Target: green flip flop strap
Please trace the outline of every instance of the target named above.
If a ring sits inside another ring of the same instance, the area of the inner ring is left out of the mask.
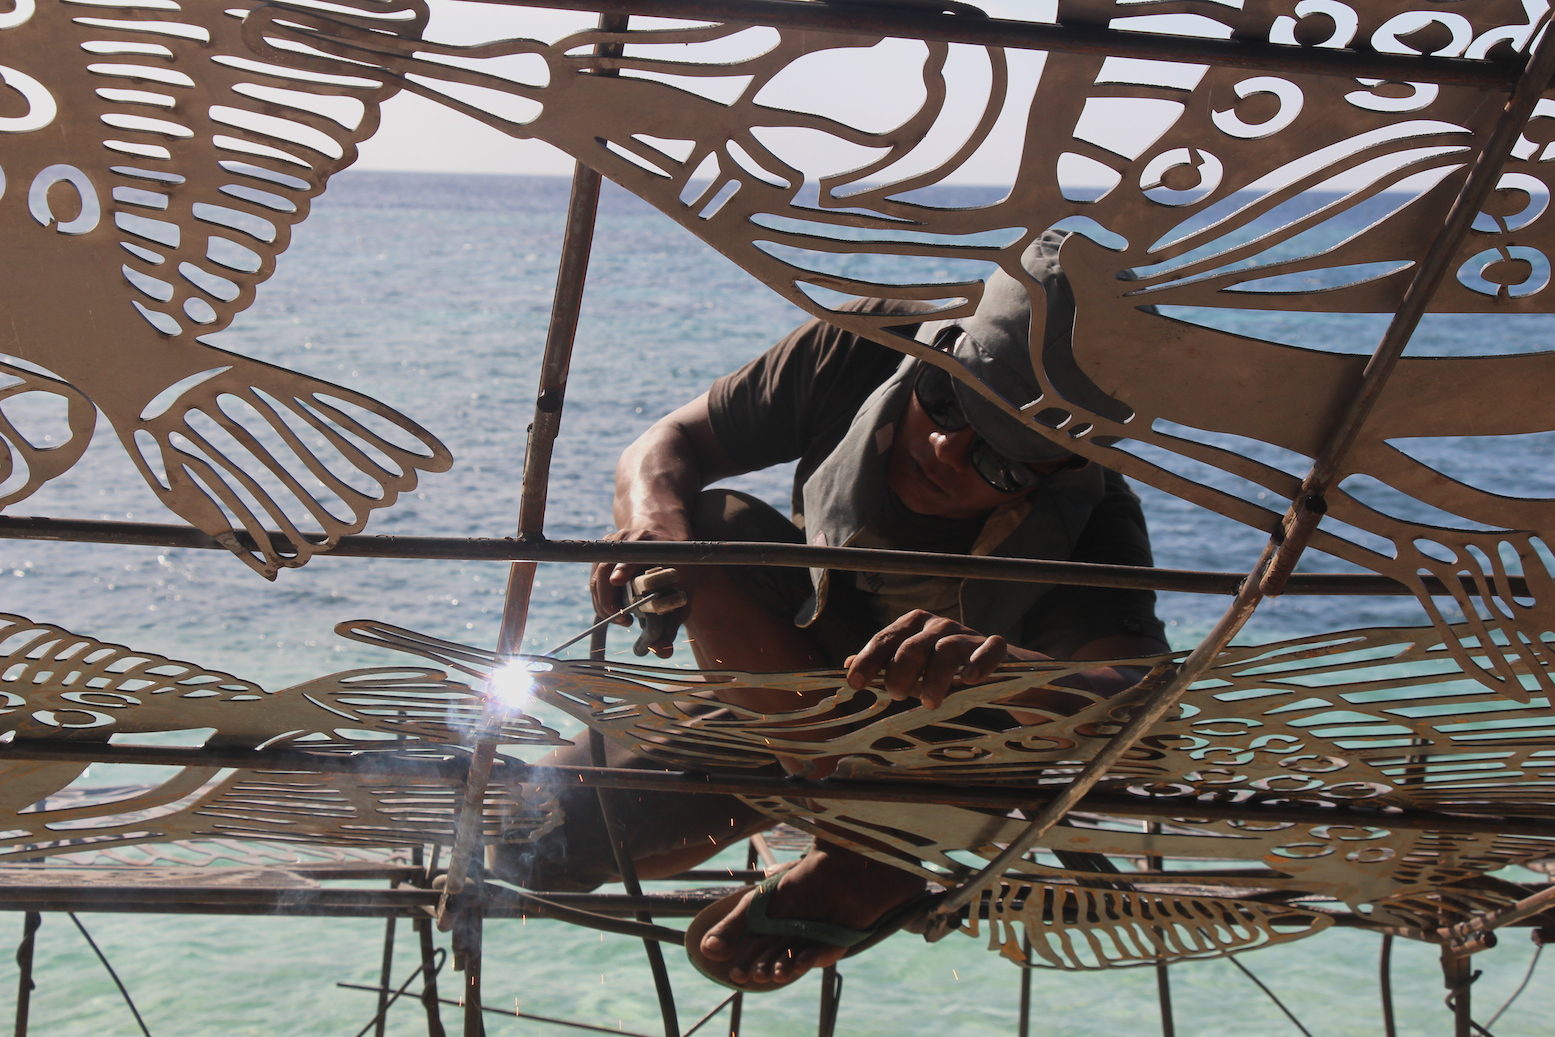
[[[767,878],[758,884],[746,910],[745,926],[748,931],[759,934],[807,939],[841,948],[851,948],[871,938],[876,932],[875,928],[860,930],[833,923],[812,920],[772,918],[768,916],[766,908],[782,877],[781,873]]]

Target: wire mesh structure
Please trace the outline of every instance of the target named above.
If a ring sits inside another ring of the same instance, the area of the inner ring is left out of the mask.
[[[533,893],[484,881],[482,844],[535,839],[558,823],[555,784],[735,794],[777,820],[921,875],[945,890],[917,925],[931,940],[966,931],[1022,965],[1085,969],[1230,954],[1348,924],[1441,945],[1459,1034],[1470,1033],[1468,961],[1505,924],[1538,924],[1550,894],[1484,878],[1486,871],[1554,857],[1551,637],[1555,637],[1549,502],[1491,493],[1434,466],[1423,443],[1555,431],[1545,383],[1552,355],[1405,356],[1426,313],[1548,313],[1554,49],[1543,6],[1495,0],[1459,4],[1061,0],[1051,20],[991,19],[965,4],[699,0],[529,3],[602,13],[598,28],[551,42],[518,38],[455,46],[425,39],[430,13],[419,0],[259,3],[20,0],[0,20],[0,79],[26,106],[0,118],[0,214],[8,321],[0,326],[0,400],[36,393],[63,407],[70,435],[50,446],[0,415],[0,507],[70,475],[102,413],[154,494],[187,525],[0,518],[4,536],[225,549],[269,579],[318,555],[505,559],[513,563],[494,652],[363,620],[341,632],[439,665],[351,670],[271,693],[252,680],[11,615],[0,616],[1,858],[55,863],[4,868],[0,904],[26,912],[136,903],[139,909],[412,917],[422,932],[421,999],[439,1033],[430,918],[452,933],[467,1034],[480,1033],[483,920],[533,914],[645,939],[669,1035],[681,1032],[657,945],[685,937],[656,919],[693,914],[716,897],[645,895],[624,855],[625,897]],[[545,510],[603,174],[639,196],[812,315],[947,371],[1007,416],[1076,453],[1271,535],[1247,573],[1186,572],[1009,558],[934,556],[836,546],[549,542]],[[398,91],[415,92],[515,136],[549,141],[578,160],[512,541],[361,537],[369,517],[454,460],[434,434],[386,403],[198,342],[250,303],[317,195],[376,128],[379,104]],[[1230,594],[1225,616],[1191,652],[1134,661],[1150,674],[1129,692],[1044,710],[1028,703],[1094,662],[1011,665],[931,722],[831,673],[733,674],[518,657],[540,560],[856,567],[1001,580]],[[888,39],[921,40],[922,103],[885,132],[773,102],[773,88],[798,68]],[[1012,399],[901,325],[968,317],[985,293],[976,264],[995,264],[1031,298],[1036,399]],[[1426,623],[1253,647],[1230,645],[1264,599],[1285,593],[1415,595]],[[1389,313],[1388,327],[1370,358],[1252,340],[1183,314],[1218,309]],[[515,665],[539,697],[668,770],[537,769],[498,751],[564,741],[496,691]],[[937,205],[923,191],[976,161],[999,133],[1019,137],[1021,161],[1008,197],[978,208]],[[799,713],[697,717],[706,693],[738,687],[801,689],[824,699]],[[96,761],[174,764],[180,775],[156,788],[60,795]],[[1026,247],[1050,230],[1063,230],[1061,285],[1022,266]],[[842,756],[834,777],[778,780],[741,771]],[[216,729],[200,746],[130,745],[112,735]],[[1374,575],[1293,574],[1310,546]],[[888,281],[872,272],[875,257],[922,261],[922,279]],[[791,149],[807,133],[847,155],[821,166]],[[320,876],[392,878],[389,891],[328,889]],[[1041,52],[1045,64],[1028,90],[1011,75],[1012,56]],[[819,1031],[835,1027],[840,979],[826,974]],[[976,115],[951,104],[975,66]],[[1240,481],[1242,494],[1193,474],[1195,464]],[[903,304],[864,314],[844,304],[865,297]],[[396,996],[384,971],[377,1027]]]

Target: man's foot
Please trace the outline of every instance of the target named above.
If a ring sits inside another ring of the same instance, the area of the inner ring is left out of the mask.
[[[826,922],[858,930],[869,930],[885,915],[923,893],[925,880],[912,874],[819,840],[809,854],[783,874],[767,906],[768,918]],[[849,949],[800,938],[746,932],[746,912],[755,891],[751,892],[726,916],[703,935],[699,950],[710,960],[729,963],[729,979],[738,984],[787,984],[813,968],[832,966],[847,954]]]

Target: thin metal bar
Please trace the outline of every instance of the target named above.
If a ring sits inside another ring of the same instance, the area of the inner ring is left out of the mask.
[[[1157,984],[1158,1003],[1163,1037],[1175,1037],[1175,1022],[1172,1004],[1169,965],[1165,960],[1158,960],[1154,966]],[[1164,858],[1157,855],[1147,855],[1145,859],[1146,870],[1150,872],[1160,872],[1164,870]],[[1159,822],[1146,822],[1144,828],[1147,835],[1159,835],[1163,829]]]
[[[150,1031],[124,983],[105,954],[75,913],[66,913],[114,983],[144,1037],[151,1037]]]
[[[1154,967],[1156,976],[1158,999],[1163,1037],[1175,1037],[1175,1027],[1170,980],[1169,965],[1164,961],[1157,961]]]
[[[1029,1037],[1032,982],[1032,968],[1020,968],[1020,975],[1017,1037]],[[1023,952],[1024,960],[1029,963],[1031,959],[1031,941],[1029,933],[1023,935]]]
[[[533,540],[423,536],[364,536],[345,536],[328,552],[331,557],[376,558],[415,560],[510,561],[597,563],[602,562],[672,566],[701,564],[742,565],[871,571],[1186,593],[1234,595],[1246,573],[1182,570],[1104,564],[773,543]],[[224,545],[194,528],[167,524],[0,516],[0,538],[56,542],[80,542],[177,549],[228,550]],[[1288,595],[1410,596],[1414,590],[1379,574],[1298,574],[1290,578],[1283,592]],[[1428,576],[1421,581],[1427,593],[1440,596],[1452,593],[1442,581]],[[1511,577],[1508,592],[1526,596],[1528,588],[1522,577]],[[1466,577],[1457,582],[1461,590],[1473,592],[1475,584]]]
[[[392,981],[392,973],[394,942],[397,918],[391,915],[386,921],[383,951],[380,972],[380,985],[384,991],[379,997],[377,1022],[374,1027],[374,1037],[384,1037],[389,1000],[388,986]]]
[[[432,919],[423,911],[417,911],[412,925],[417,935],[421,957],[420,971],[424,979],[420,996],[428,1026],[428,1037],[447,1037],[441,1018],[436,981],[442,962],[437,960],[438,949],[435,945]],[[412,864],[423,867],[417,883],[424,888],[430,886],[440,855],[440,845],[433,842],[430,855],[426,855],[422,846],[413,847]]]
[[[983,809],[1038,811],[1053,799],[1027,789],[998,786],[968,786],[932,782],[823,780],[607,768],[526,766],[515,760],[504,760],[504,780],[529,784],[583,786],[701,794],[771,796],[839,801],[922,803]],[[1190,816],[1229,820],[1376,825],[1395,829],[1555,837],[1555,821],[1502,815],[1449,814],[1407,809],[1387,812],[1339,804],[1312,807],[1222,802],[1193,798],[1140,797],[1095,793],[1085,796],[1081,809],[1119,817],[1162,818]],[[359,765],[349,757],[255,750],[136,746],[30,740],[16,740],[0,749],[0,761],[31,760],[234,768],[262,771],[300,771],[322,773],[397,773],[458,784],[458,776],[433,769],[417,771],[419,761],[383,754],[386,759],[372,761],[377,770]]]
[[[1510,89],[1516,72],[1499,63],[1449,58],[1408,57],[1288,46],[1247,41],[1195,39],[1080,25],[1058,25],[945,13],[934,7],[917,10],[885,5],[799,2],[789,0],[485,0],[524,6],[589,11],[604,11],[720,22],[731,21],[853,34],[873,34],[938,41],[1207,64],[1274,71],[1466,85],[1490,89]]]
[[[533,421],[529,427],[523,473],[518,532],[520,541],[542,537],[555,438],[559,435],[566,387],[593,241],[601,180],[599,173],[576,162],[559,267],[542,361]],[[489,776],[506,707],[494,697],[487,697],[474,745],[446,880],[448,895],[457,895],[465,886],[468,868],[479,844],[479,828]],[[518,654],[528,614],[536,569],[535,561],[515,562],[511,568],[497,651],[504,655]],[[626,28],[625,16],[602,14],[598,27],[604,32],[620,32]],[[602,57],[619,53],[619,47],[599,45],[594,52]],[[615,70],[595,69],[596,74],[615,75]]]
[[[463,1037],[486,1037],[481,991],[483,959],[483,915],[480,901],[474,901],[461,912],[461,925],[464,944],[464,983],[461,1004],[463,1008]]]
[[[743,992],[736,992],[731,1004],[729,1028],[727,1037],[740,1037],[743,1012]]]
[[[1384,387],[1412,337],[1433,296],[1455,264],[1460,249],[1476,217],[1501,176],[1502,169],[1555,71],[1555,33],[1546,32],[1529,58],[1508,101],[1473,162],[1442,226],[1415,272],[1386,331],[1363,372],[1362,379],[1343,415],[1332,429],[1283,522],[1283,544],[1264,576],[1264,593],[1271,595],[1279,593],[1327,509],[1323,498],[1342,473],[1341,468],[1367,422]]]
[[[1470,958],[1454,953],[1451,948],[1444,946],[1441,952],[1441,965],[1443,972],[1444,984],[1449,992],[1446,1001],[1454,1017],[1454,1037],[1473,1037],[1471,986],[1478,973],[1470,972]]]
[[[29,1022],[31,993],[36,988],[32,978],[36,935],[42,920],[41,914],[35,911],[28,911],[24,916],[23,935],[15,956],[19,971],[15,1020],[15,1037],[26,1037]]]
[[[596,792],[605,829],[623,886],[630,897],[641,897],[643,893],[623,827],[615,809],[614,790],[598,788]],[[680,1033],[674,994],[662,950],[657,941],[645,939],[643,943],[654,985],[666,1037],[679,1037]],[[604,660],[607,648],[608,626],[597,626],[590,636],[590,659]],[[589,734],[591,761],[597,768],[606,764],[604,739],[600,732],[591,728]],[[653,921],[650,911],[634,911],[635,921],[650,926]]]
[[[1302,1023],[1299,1019],[1266,984],[1261,981],[1247,966],[1240,961],[1239,957],[1233,954],[1228,957],[1229,962],[1236,967],[1266,995],[1281,1011],[1301,1033],[1305,1037],[1314,1037]]]
[[[615,1029],[501,1008],[482,1005],[480,1011],[510,1018],[521,1019],[611,1035],[617,1037],[650,1037],[650,1035],[639,1034],[619,1028]],[[379,988],[342,982],[335,985],[339,988],[373,992]],[[451,999],[439,999],[441,1004],[456,1005],[459,1003]]]
[[[1481,949],[1493,945],[1493,941],[1487,943],[1486,938],[1499,928],[1519,922],[1545,911],[1555,905],[1555,885],[1551,885],[1497,912],[1481,915],[1443,930],[1445,944],[1461,954],[1466,952],[1467,948]]]
[[[441,1018],[437,982],[437,967],[434,963],[438,949],[433,944],[433,920],[423,913],[416,918],[413,923],[418,935],[422,956],[421,974],[423,981],[420,997],[426,1014],[428,1029],[428,1037],[447,1037]]]
[[[542,536],[554,444],[560,430],[564,399],[591,254],[601,183],[600,173],[578,162],[574,169],[562,253],[542,362],[537,400],[526,451],[518,533],[522,540]],[[601,31],[621,31],[626,25],[622,17],[607,28],[608,15],[600,25]]]
[[[1383,1015],[1384,1037],[1397,1037],[1392,989],[1392,973],[1391,964],[1394,936],[1390,934],[1383,934],[1379,959],[1379,993]]]
[[[941,927],[960,909],[994,882],[1069,812],[1074,809],[1131,747],[1172,710],[1181,696],[1203,674],[1251,616],[1261,598],[1260,580],[1275,551],[1272,538],[1233,602],[1219,622],[1173,674],[1169,668],[1158,668],[1146,676],[1133,691],[1145,700],[1131,710],[1129,719],[1122,729],[1107,742],[1066,787],[1040,810],[1024,831],[980,871],[944,896],[931,913]]]
[[[720,1012],[734,1001],[740,995],[741,991],[736,991],[712,1008],[680,1037],[691,1037]]]
[[[436,971],[442,967],[442,960],[438,960],[434,968],[430,972],[426,962],[416,968],[406,979],[397,990],[391,992],[386,982],[376,989],[379,993],[379,1006],[377,1014],[353,1037],[364,1037],[368,1029],[374,1029],[375,1033],[381,1032],[388,1009],[394,1004],[417,977],[425,972],[434,978]],[[338,987],[346,984],[337,984]]]
[[[818,1014],[817,1037],[834,1037],[839,1013],[843,978],[834,964],[826,967],[822,970],[820,988],[820,1002]]]

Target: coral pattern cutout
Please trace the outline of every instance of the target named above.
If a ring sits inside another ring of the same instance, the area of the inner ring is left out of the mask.
[[[947,368],[1012,415],[1083,456],[1260,529],[1274,530],[1315,454],[1358,386],[1364,357],[1266,342],[1194,322],[1191,313],[1226,309],[1393,313],[1505,100],[1493,89],[1047,52],[1034,90],[1015,73],[1025,52],[927,41],[910,57],[921,73],[922,103],[886,130],[846,118],[847,89],[825,90],[825,76],[883,39],[739,24],[579,33],[553,43],[519,38],[462,47],[371,33],[346,16],[272,5],[251,15],[252,33],[272,47],[306,45],[341,58],[318,69],[368,68],[512,135],[551,142],[651,203],[793,302],[833,323]],[[1346,463],[1313,546],[1410,585],[1443,635],[1451,624],[1421,576],[1442,577],[1472,639],[1452,646],[1477,679],[1515,698],[1555,691],[1554,504],[1480,490],[1416,458],[1418,444],[1555,431],[1555,402],[1525,388],[1555,378],[1555,353],[1500,356],[1404,357]],[[1056,21],[1300,46],[1519,62],[1548,15],[1545,0],[1436,4],[1326,0],[1142,0],[1062,0]],[[1555,151],[1555,100],[1541,100],[1431,309],[1437,312],[1550,312],[1555,223],[1548,216]],[[968,315],[982,296],[981,263],[1011,274],[1033,298],[1038,399],[1005,399],[947,356],[892,329],[922,318],[843,311],[841,303],[863,297],[938,303],[937,317]],[[923,190],[977,165],[1000,140],[1021,156],[1010,194],[988,205],[954,205]],[[1074,231],[1061,248],[1067,282],[1048,292],[1021,263],[1025,248],[1050,228]],[[802,68],[810,111],[780,103]],[[793,142],[821,139],[838,155],[818,164]],[[972,126],[950,96],[979,97]],[[885,277],[886,262],[907,258],[916,273]],[[500,94],[538,111],[518,119]],[[1127,109],[1128,133],[1107,129]],[[1074,189],[1081,172],[1103,189]]]
[[[71,403],[72,449],[56,456],[27,450],[0,420],[0,444],[29,463],[29,478],[14,490],[0,482],[0,505],[16,501],[69,466],[90,434],[86,399],[107,417],[143,476],[166,506],[270,578],[364,527],[370,514],[414,487],[421,473],[447,470],[452,457],[429,432],[384,404],[348,389],[208,346],[195,336],[221,331],[250,302],[330,176],[349,164],[378,123],[378,106],[396,87],[369,76],[325,76],[254,58],[241,39],[246,4],[161,0],[17,0],[14,10],[0,16],[0,92],[6,104],[0,122],[0,267],[8,298],[0,352],[44,369],[69,387],[44,384]],[[424,17],[391,2],[368,2],[360,18],[389,32],[418,33]],[[4,374],[38,379],[7,366]]]

